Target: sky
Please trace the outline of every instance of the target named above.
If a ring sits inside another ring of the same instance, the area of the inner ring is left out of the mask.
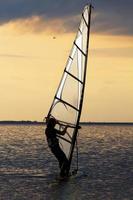
[[[82,0],[55,0],[0,0],[0,90],[0,120],[33,120],[42,121],[45,115],[46,116],[56,91],[70,51],[73,41],[75,37],[83,8],[90,1]],[[132,122],[133,120],[133,51],[133,0],[113,0],[109,1],[103,0],[90,0],[94,7],[92,14],[89,55],[88,64],[87,77],[84,102],[81,121],[98,121],[106,122],[110,121],[119,122]]]

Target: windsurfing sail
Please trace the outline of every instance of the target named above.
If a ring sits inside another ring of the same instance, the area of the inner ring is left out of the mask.
[[[59,124],[56,125],[56,129],[61,130],[63,130],[66,125],[68,125],[68,128],[66,133],[62,136],[58,136],[60,147],[65,154],[69,161],[69,167],[68,172],[70,169],[71,163],[77,135],[78,131],[83,101],[84,92],[85,86],[86,75],[87,65],[88,52],[89,42],[90,27],[91,17],[91,11],[92,7],[91,5],[87,5],[84,9],[81,17],[81,21],[78,30],[78,32],[75,39],[68,59],[61,79],[59,86],[57,90],[52,104],[48,113],[47,118],[48,119],[52,117],[58,120]]]

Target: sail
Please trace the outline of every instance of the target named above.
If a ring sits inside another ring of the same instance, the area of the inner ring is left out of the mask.
[[[58,88],[56,93],[52,104],[48,114],[47,118],[52,117],[59,121],[60,124],[57,124],[55,128],[59,130],[63,130],[66,124],[67,125],[69,126],[66,133],[62,136],[58,136],[60,146],[62,150],[63,151],[70,162],[71,165],[71,161],[74,148],[76,137],[78,129],[78,125],[80,118],[83,100],[83,96],[84,92],[85,82],[87,63],[89,37],[90,25],[91,9],[91,5],[89,6],[87,5],[84,9],[81,18],[81,20],[76,37],[73,44],[70,54],[68,59]]]

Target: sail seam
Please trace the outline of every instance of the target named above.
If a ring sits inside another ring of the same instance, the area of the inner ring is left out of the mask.
[[[74,44],[80,51],[85,57],[87,56],[78,46],[75,42],[74,40]]]
[[[61,99],[56,96],[54,97],[63,103],[76,110],[79,111],[77,108],[72,105]]]
[[[82,12],[82,16],[85,23],[88,29],[88,25]]]
[[[65,69],[64,72],[65,72],[75,79],[82,84],[83,84],[83,82],[75,76],[69,72]]]

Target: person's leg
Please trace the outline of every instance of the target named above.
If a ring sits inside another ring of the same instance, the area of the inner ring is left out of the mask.
[[[65,176],[67,172],[65,171],[68,171],[68,160],[65,155],[64,153],[59,146],[58,144],[58,146],[56,145],[55,147],[51,149],[52,152],[58,160],[59,162],[59,164],[61,171],[60,175],[63,176]]]
[[[57,159],[59,163],[60,169],[61,167],[65,160],[66,162],[67,159],[64,153],[60,148],[60,147],[56,145],[54,148],[51,148],[52,153],[54,154]]]
[[[65,161],[64,159],[64,161],[61,168],[60,175],[60,176],[65,177],[63,176],[68,176],[69,166],[69,162],[67,158]]]
[[[61,149],[59,145],[56,150],[58,155],[58,159],[60,163],[60,167],[61,171],[60,172],[60,176],[67,176],[68,174],[69,162],[66,156],[62,150]]]

